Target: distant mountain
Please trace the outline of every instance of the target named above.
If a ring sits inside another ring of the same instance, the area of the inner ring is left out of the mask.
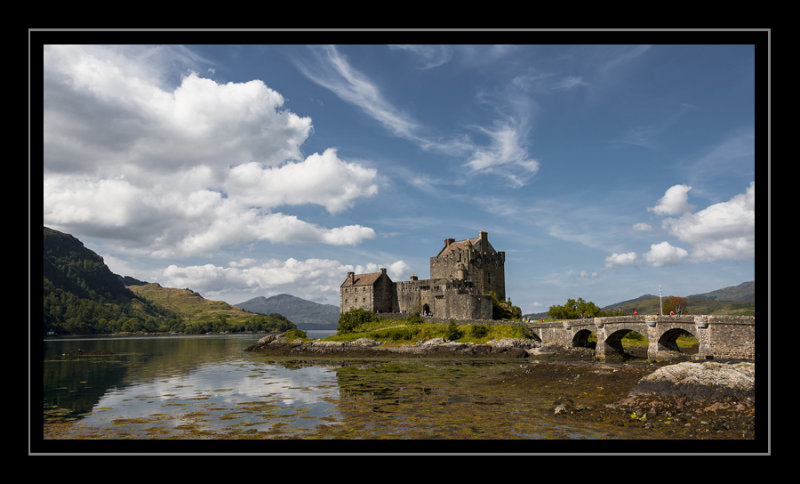
[[[244,310],[260,314],[269,314],[276,313],[281,314],[293,322],[301,329],[336,329],[341,308],[335,305],[318,303],[287,294],[280,294],[268,298],[261,296],[234,305]]]
[[[686,296],[688,314],[715,314],[738,315],[755,315],[755,281],[749,281],[736,286],[732,286],[701,294]],[[613,304],[601,309],[608,312],[619,311],[626,314],[631,314],[635,310],[642,314],[654,314],[659,312],[660,308],[659,297],[654,295],[643,295],[638,298]],[[664,295],[661,303],[666,304],[670,296]]]
[[[755,281],[749,281],[736,286],[731,286],[705,293],[686,296],[688,312],[692,314],[754,315],[755,309]],[[620,312],[626,314],[633,314],[634,309],[641,314],[655,314],[659,312],[659,295],[645,294],[634,299],[623,301],[600,308],[607,313]],[[546,312],[527,314],[522,317],[534,320],[550,317]],[[670,298],[666,295],[661,299],[665,302]]]
[[[714,300],[718,301],[755,302],[755,281],[749,281],[736,286],[731,286],[706,293],[687,296],[689,298],[697,298]]]
[[[645,294],[637,298],[625,301],[620,302],[607,306],[607,308],[610,308],[618,306],[622,306],[633,303],[637,303],[643,301],[650,300],[654,298],[658,298],[658,296],[656,295],[649,294]]]

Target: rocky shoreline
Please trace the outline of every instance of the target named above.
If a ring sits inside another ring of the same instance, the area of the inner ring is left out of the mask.
[[[615,397],[590,403],[573,396],[558,397],[553,400],[552,413],[580,420],[602,421],[618,426],[635,426],[645,429],[658,439],[683,439],[752,440],[756,437],[754,384],[755,364],[751,362],[715,362],[705,361],[671,364],[655,369],[642,367],[637,369],[622,366],[604,370],[607,366],[600,364],[592,371],[603,376],[592,381],[602,386],[616,385],[622,392]],[[580,372],[574,367],[570,373]]]
[[[361,338],[351,342],[340,342],[316,340],[306,341],[299,339],[287,339],[282,333],[267,335],[245,350],[263,352],[275,355],[334,355],[338,354],[350,356],[389,356],[396,355],[419,356],[504,357],[521,358],[548,353],[550,349],[544,348],[536,341],[524,339],[504,339],[491,341],[486,344],[463,343],[447,341],[442,338],[436,338],[411,345],[383,345],[378,341],[366,338]]]
[[[282,334],[269,334],[246,349],[276,356],[377,357],[422,357],[517,358],[526,362],[505,381],[515,385],[525,385],[543,391],[555,380],[575,389],[570,393],[552,395],[552,413],[566,418],[602,421],[619,426],[638,426],[649,430],[657,439],[755,439],[755,362],[686,361],[675,363],[608,364],[593,361],[593,351],[568,350],[543,346],[534,340],[508,339],[491,341],[485,344],[457,343],[438,338],[414,344],[398,345],[383,345],[377,341],[365,338],[349,342],[289,340]],[[592,386],[587,389],[605,389],[600,392],[582,391],[580,376],[591,374]]]

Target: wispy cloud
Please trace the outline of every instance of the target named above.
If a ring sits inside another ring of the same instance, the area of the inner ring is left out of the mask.
[[[644,124],[629,128],[623,135],[621,139],[621,143],[648,148],[652,148],[658,145],[659,140],[668,130],[674,126],[690,111],[697,108],[687,103],[681,103],[674,114],[662,119],[656,120],[649,124]]]
[[[537,173],[539,169],[539,162],[529,157],[526,147],[526,131],[517,126],[507,124],[503,124],[494,128],[481,128],[481,131],[489,137],[490,141],[487,147],[477,148],[466,164],[472,172],[493,173],[509,180],[512,186],[519,187],[525,185],[529,178]]]
[[[309,79],[330,90],[342,99],[358,107],[369,116],[376,120],[392,134],[412,142],[426,150],[433,150],[453,156],[466,156],[465,164],[473,172],[492,173],[507,179],[512,186],[522,186],[539,170],[539,162],[528,155],[527,140],[530,128],[529,118],[536,109],[526,90],[531,86],[524,83],[522,89],[515,85],[519,80],[511,82],[507,91],[492,94],[478,93],[477,98],[492,106],[497,113],[497,119],[491,125],[471,126],[475,133],[487,139],[487,143],[478,143],[463,133],[447,138],[434,138],[429,136],[424,125],[416,121],[414,117],[386,100],[379,87],[364,74],[351,65],[335,46],[321,46],[313,48],[315,64],[297,62],[298,67]],[[438,49],[405,46],[404,48],[430,58],[439,55],[444,62],[444,54]],[[563,89],[579,85],[581,81],[575,78],[560,80],[559,87]]]
[[[597,76],[606,80],[620,72],[624,68],[643,55],[653,46],[649,45],[635,45],[633,46],[628,46],[612,47],[608,57],[601,61],[597,68]]]
[[[446,45],[390,45],[388,49],[406,51],[414,54],[418,60],[420,69],[431,69],[448,63],[452,58],[454,54],[453,47]]]
[[[755,164],[755,136],[752,128],[745,128],[733,133],[690,162],[686,163],[686,170],[690,183],[695,186],[697,191],[703,193],[706,185],[705,181],[719,177],[734,174],[741,176],[751,175]]]
[[[366,76],[351,66],[347,59],[339,51],[335,46],[314,46],[310,49],[315,55],[317,61],[315,65],[298,62],[297,65],[304,75],[318,84],[330,90],[342,99],[358,107],[371,117],[381,123],[384,127],[397,136],[419,142],[424,141],[415,134],[420,128],[418,123],[386,100],[378,87]]]

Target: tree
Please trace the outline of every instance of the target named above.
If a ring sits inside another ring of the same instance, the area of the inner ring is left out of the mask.
[[[590,301],[586,301],[582,298],[576,299],[568,299],[565,305],[560,306],[556,305],[551,306],[547,313],[555,319],[568,319],[589,318],[596,317],[602,314],[602,310],[594,303]]]
[[[674,311],[676,313],[680,312],[685,314],[687,307],[687,302],[685,298],[681,297],[674,296],[670,296],[663,306],[663,310],[665,314],[669,314],[670,311]]]
[[[459,329],[454,319],[450,319],[445,333],[445,340],[451,341],[455,341],[463,336],[463,332]]]
[[[337,332],[340,333],[347,333],[354,332],[364,323],[378,321],[377,315],[373,312],[360,308],[352,308],[346,312],[341,314],[338,321]]]
[[[498,295],[493,290],[488,292],[492,299],[492,308],[493,310],[492,319],[499,320],[521,320],[522,316],[522,312],[520,306],[514,306],[509,298],[504,301],[499,299]]]

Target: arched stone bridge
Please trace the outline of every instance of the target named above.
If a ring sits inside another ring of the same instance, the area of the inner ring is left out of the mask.
[[[725,359],[732,358],[753,360],[755,356],[755,316],[714,316],[710,315],[668,316],[645,315],[643,316],[625,316],[603,317],[544,323],[533,322],[525,323],[536,335],[543,344],[553,344],[565,347],[587,346],[587,338],[593,333],[597,339],[595,354],[598,359],[605,360],[608,356],[625,354],[620,340],[630,331],[634,331],[647,338],[649,342],[647,354],[649,360],[661,360],[685,357],[685,353],[681,353],[676,343],[678,337],[689,334],[699,341],[697,354],[690,355],[692,359]]]

